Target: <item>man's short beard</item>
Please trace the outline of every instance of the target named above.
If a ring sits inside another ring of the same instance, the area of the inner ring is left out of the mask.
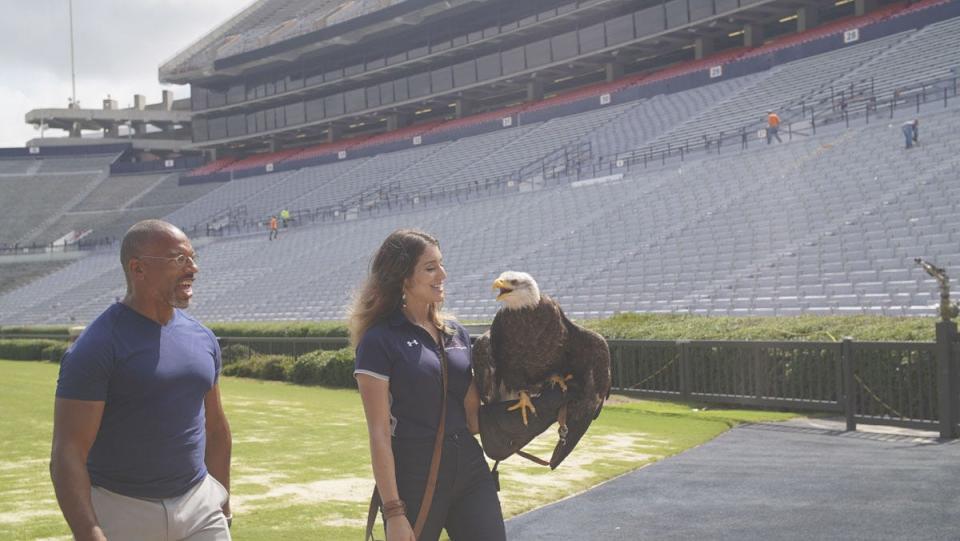
[[[177,298],[175,293],[169,297],[167,301],[172,307],[180,309],[187,309],[190,303],[190,299],[181,300]]]

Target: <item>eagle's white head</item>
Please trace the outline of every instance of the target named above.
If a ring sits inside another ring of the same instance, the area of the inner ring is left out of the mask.
[[[539,287],[531,275],[523,272],[504,271],[493,284],[492,289],[501,291],[495,300],[503,302],[506,309],[513,310],[536,307],[539,303],[541,298]]]

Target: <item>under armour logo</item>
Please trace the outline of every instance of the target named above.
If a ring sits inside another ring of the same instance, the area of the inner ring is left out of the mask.
[[[420,344],[418,342],[415,338],[414,340],[405,341],[407,342],[408,347],[413,347]]]

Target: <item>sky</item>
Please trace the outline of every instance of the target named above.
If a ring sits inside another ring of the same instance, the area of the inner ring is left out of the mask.
[[[177,98],[189,96],[189,86],[160,85],[157,74],[159,65],[250,4],[253,0],[73,0],[77,97],[82,107],[100,108],[108,94],[117,100],[119,107],[132,106],[134,93],[146,95],[148,104],[160,102],[162,89],[172,89]],[[31,109],[47,107],[66,107],[71,93],[71,83],[68,0],[3,0],[4,12],[0,20],[0,147],[23,147],[28,140],[39,136],[39,130],[25,123],[24,116]],[[46,136],[63,136],[66,132],[48,129]]]

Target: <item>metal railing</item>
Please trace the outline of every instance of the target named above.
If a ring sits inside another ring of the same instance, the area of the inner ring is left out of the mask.
[[[882,424],[938,431],[944,439],[960,437],[958,421],[960,347],[954,322],[940,322],[938,326],[938,342],[856,342],[849,338],[839,342],[639,340],[609,339],[612,362],[612,388],[617,392],[643,397],[694,402],[772,408],[801,412],[810,411],[831,412],[845,415],[848,430],[855,430],[857,424]],[[349,345],[346,337],[306,338],[276,337],[221,337],[221,345],[243,344],[258,353],[297,356],[321,349],[337,349]]]
[[[910,109],[919,114],[922,106],[940,104],[945,108],[958,96],[958,75],[951,75],[899,86],[887,96],[875,95],[873,81],[861,81],[839,89],[827,87],[812,95],[776,110],[782,119],[781,135],[788,140],[815,135],[818,127],[843,123],[847,127],[859,119],[865,124],[882,115],[892,118],[896,111]],[[593,175],[629,171],[640,167],[644,169],[684,161],[692,155],[711,153],[720,154],[724,149],[745,150],[766,130],[766,121],[761,119],[754,122],[711,133],[703,133],[697,136],[673,139],[623,152],[597,156],[594,163],[581,164],[579,169]]]
[[[738,405],[772,407],[798,411],[819,411],[844,413],[850,431],[859,423],[893,425],[939,431],[943,437],[957,437],[957,366],[960,350],[956,345],[956,325],[947,342],[954,345],[941,352],[939,343],[889,342],[855,342],[850,339],[838,342],[660,341],[610,340],[614,390],[645,397]]]
[[[307,208],[292,208],[290,224],[294,226],[352,220],[392,212],[414,210],[431,206],[524,191],[566,183],[581,176],[583,172],[579,167],[592,162],[593,151],[591,142],[576,142],[564,146],[507,174],[435,186],[422,186],[408,187],[396,182],[377,185],[334,204]],[[266,217],[246,217],[245,208],[235,207],[220,211],[215,217],[193,226],[181,227],[189,236],[223,236],[264,230],[267,222]]]

